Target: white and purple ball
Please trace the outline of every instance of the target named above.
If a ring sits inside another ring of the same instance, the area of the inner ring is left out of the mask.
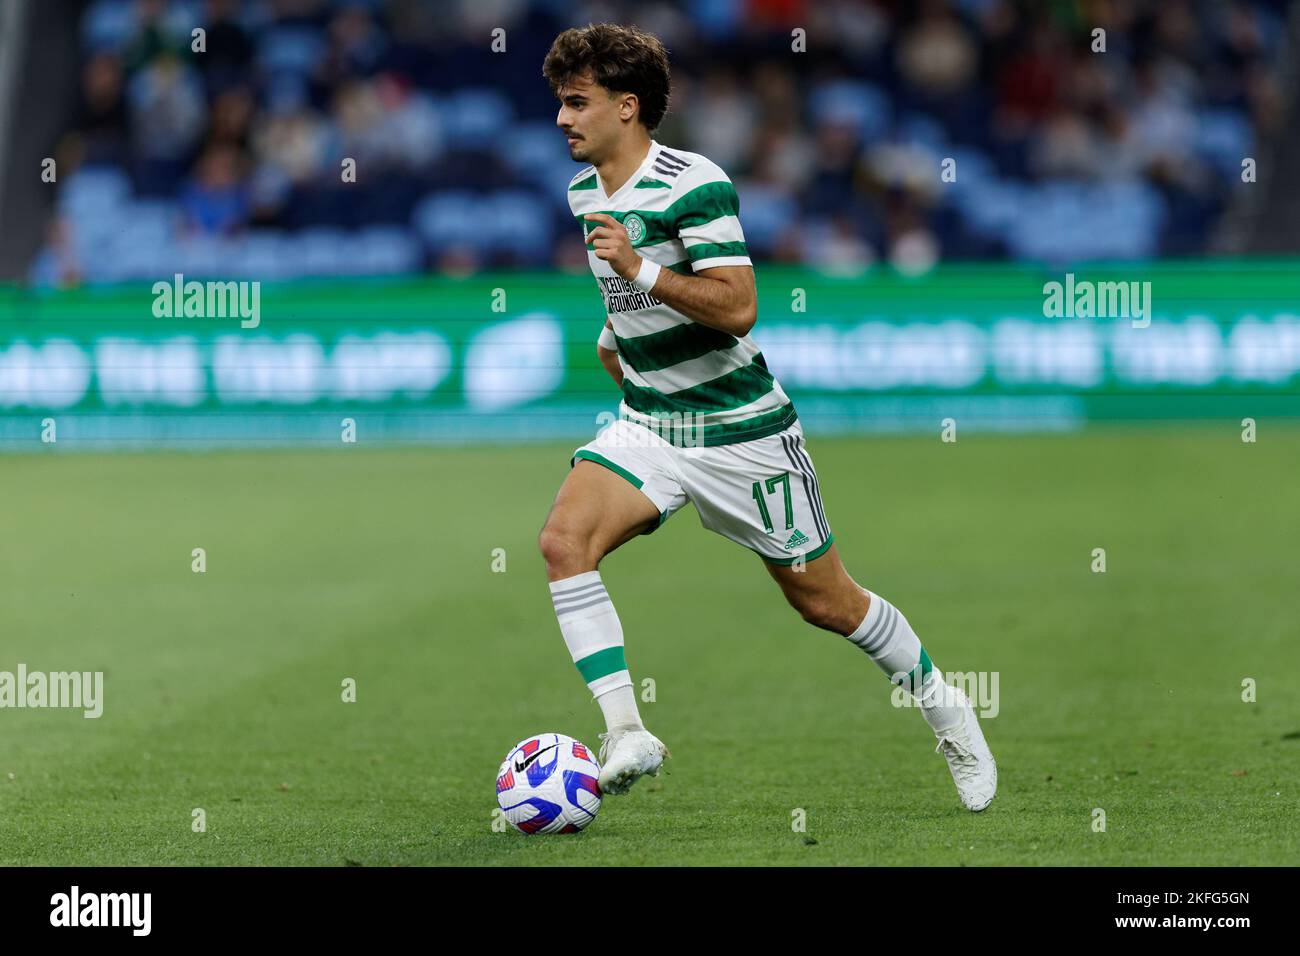
[[[561,734],[547,733],[530,737],[522,741],[508,753],[499,770],[496,782],[497,799],[506,819],[522,833],[577,833],[593,821],[600,807],[599,765],[590,750],[581,742]]]

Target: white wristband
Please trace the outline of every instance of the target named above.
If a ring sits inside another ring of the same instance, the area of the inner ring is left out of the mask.
[[[615,334],[610,326],[604,326],[598,339],[598,346],[609,351],[618,351],[617,340]]]
[[[652,290],[659,276],[662,266],[646,258],[642,257],[641,265],[637,274],[631,284],[640,291],[648,293]]]

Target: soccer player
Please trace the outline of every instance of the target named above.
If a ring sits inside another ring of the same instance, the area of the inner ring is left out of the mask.
[[[587,163],[567,188],[571,211],[584,229],[589,262],[603,295],[608,319],[597,346],[599,360],[622,390],[619,418],[576,452],[539,537],[559,626],[573,660],[604,714],[599,785],[607,794],[622,794],[643,774],[657,775],[668,750],[642,725],[625,656],[623,630],[597,567],[604,556],[640,534],[650,533],[689,501],[706,527],[757,553],[787,599],[808,623],[844,636],[916,698],[946,760],[962,803],[973,812],[987,808],[996,793],[996,766],[971,705],[961,690],[946,684],[901,610],[854,582],[841,562],[820,498],[818,482],[794,408],[749,335],[757,319],[755,278],[738,217],[738,195],[725,172],[702,155],[661,145],[651,137],[669,108],[670,77],[668,55],[657,38],[633,27],[597,24],[559,34],[545,59],[543,73],[561,104],[556,118],[575,161]]]

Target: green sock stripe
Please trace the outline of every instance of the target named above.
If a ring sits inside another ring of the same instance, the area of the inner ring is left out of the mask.
[[[627,669],[624,653],[624,647],[620,645],[602,649],[575,662],[585,682],[589,684],[598,679]]]
[[[915,694],[924,686],[926,678],[933,669],[932,661],[922,645],[918,664],[908,676],[905,681],[908,691]]]

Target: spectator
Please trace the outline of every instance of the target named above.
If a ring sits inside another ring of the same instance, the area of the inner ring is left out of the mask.
[[[1145,235],[1113,244],[1111,255],[1204,250],[1237,185],[1229,163],[1280,122],[1279,7],[1273,0],[1238,0],[1219,9],[1183,0],[1145,0],[1097,6],[1092,18],[1105,29],[1106,55],[1093,53],[1091,28],[1071,9],[1021,4],[1011,0],[924,0],[920,3],[780,0],[682,7],[660,2],[537,0],[430,4],[417,0],[195,0],[188,5],[132,0],[125,24],[116,14],[122,0],[92,0],[91,12],[112,7],[89,31],[77,126],[60,146],[60,159],[129,171],[135,195],[178,204],[189,233],[236,236],[248,230],[395,225],[424,242],[413,211],[448,192],[487,209],[498,193],[533,193],[547,213],[518,225],[539,239],[486,246],[428,238],[426,264],[458,271],[507,266],[581,266],[585,255],[545,238],[570,225],[564,185],[571,171],[539,71],[547,40],[573,21],[629,18],[662,31],[673,59],[674,98],[657,140],[719,162],[757,205],[755,253],[787,261],[827,261],[858,267],[879,257],[914,270],[944,255],[1034,255],[1037,247],[1107,255],[1106,232],[1081,221],[1076,235],[1026,229],[1020,216],[1072,189],[1126,187],[1146,211],[1132,221]],[[69,256],[81,227],[75,218],[52,230],[40,274],[64,279],[82,274]],[[183,11],[202,11],[206,52],[194,55]],[[961,155],[959,178],[939,183],[937,164]],[[806,27],[809,53],[791,49],[792,27]],[[357,161],[356,186],[339,178],[344,157]],[[122,178],[110,175],[93,181],[111,191]]]
[[[200,157],[195,176],[185,187],[181,195],[181,208],[187,226],[195,232],[219,235],[235,233],[247,223],[249,214],[249,194],[244,172],[245,160],[237,148],[227,143],[216,143],[209,146]]]

